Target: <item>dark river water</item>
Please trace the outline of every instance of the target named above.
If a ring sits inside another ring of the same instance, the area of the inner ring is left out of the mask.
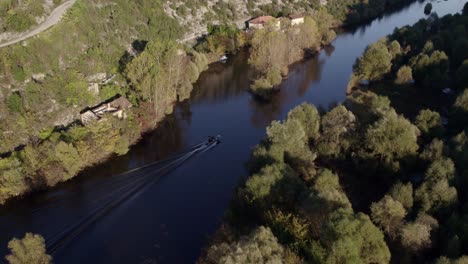
[[[157,130],[147,136],[125,156],[113,158],[104,164],[88,170],[75,179],[52,189],[12,203],[0,210],[0,254],[5,255],[7,251],[7,243],[13,236],[22,237],[25,232],[39,233],[47,239],[47,243],[54,251],[55,263],[194,263],[207,239],[218,227],[235,189],[243,177],[247,177],[244,165],[248,158],[251,150],[265,135],[265,127],[273,120],[284,119],[290,109],[304,102],[326,107],[334,103],[343,101],[348,80],[356,58],[361,55],[367,45],[393,32],[394,28],[414,23],[424,16],[423,11],[425,3],[416,2],[408,7],[378,19],[353,31],[340,34],[331,47],[327,48],[314,57],[293,65],[288,78],[282,83],[280,93],[269,103],[257,103],[247,91],[249,70],[244,51],[233,57],[225,64],[215,64],[201,77],[194,90],[191,99],[178,105],[174,114],[167,117]],[[205,140],[208,135],[222,135],[222,144],[202,153],[188,154],[187,149]],[[433,10],[440,15],[460,12],[466,0],[433,2]],[[125,171],[172,157],[180,152],[178,162],[170,161],[121,175]]]

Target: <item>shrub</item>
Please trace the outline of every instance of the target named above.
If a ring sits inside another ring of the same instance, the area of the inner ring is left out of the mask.
[[[401,67],[400,68],[397,73],[397,77],[396,78],[395,83],[401,85],[410,83],[413,79],[412,71],[411,67],[405,65]]]
[[[8,247],[12,252],[6,256],[7,261],[11,264],[48,264],[52,262],[52,257],[46,253],[45,241],[42,236],[30,233],[26,233],[24,238],[20,239],[14,238],[8,243]]]

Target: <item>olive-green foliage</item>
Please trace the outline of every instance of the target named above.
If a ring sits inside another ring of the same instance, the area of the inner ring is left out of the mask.
[[[374,124],[370,126],[365,135],[365,145],[369,150],[372,155],[386,161],[391,161],[415,155],[419,147],[417,143],[417,140],[420,133],[417,127],[412,124],[408,120],[392,111],[390,111],[378,121]]]
[[[285,213],[279,210],[274,210],[269,212],[268,212],[266,217],[267,219],[268,225],[272,230],[275,235],[278,239],[280,243],[289,247],[295,252],[305,247],[308,241],[309,237],[309,225],[307,221],[292,213]]]
[[[140,127],[130,112],[128,119],[124,121],[110,116],[88,127],[74,126],[68,130],[60,133],[56,132],[49,132],[47,137],[39,144],[34,146],[28,145],[22,151],[16,152],[9,158],[0,159],[0,174],[4,176],[0,182],[0,203],[4,203],[8,198],[21,195],[35,188],[42,188],[46,186],[51,186],[74,177],[83,167],[97,162],[113,153],[124,154],[128,149],[128,145],[135,141],[140,135]]]
[[[201,65],[200,58],[201,54],[196,56],[198,65],[204,67],[200,69],[197,66],[174,41],[163,41],[157,40],[147,44],[146,48],[139,56],[129,63],[125,73],[131,84],[133,89],[140,94],[142,99],[152,102],[155,113],[161,116],[172,111],[172,103],[178,99],[181,100],[188,98],[192,89],[192,83],[195,82],[201,72],[207,66]]]
[[[413,70],[413,75],[416,82],[420,83],[425,86],[430,87],[440,87],[448,78],[448,57],[444,51],[435,50],[435,51],[423,52],[414,57],[410,61],[410,65]]]
[[[407,84],[413,81],[413,76],[411,67],[407,66],[408,65],[404,65],[398,70],[397,75],[395,82],[397,84],[402,85]]]
[[[390,71],[392,64],[392,55],[389,51],[384,41],[379,41],[378,43],[372,44],[367,48],[362,57],[359,58],[355,66],[355,72],[360,79],[363,80],[375,81],[380,80]]]
[[[312,232],[313,231],[315,235],[320,233],[321,224],[336,210],[340,208],[348,210],[352,210],[351,203],[340,185],[338,176],[330,171],[325,169],[318,173],[312,185],[311,191],[301,204],[301,210],[311,225]]]
[[[315,159],[314,155],[305,145],[308,139],[305,132],[303,127],[299,121],[294,119],[288,120],[284,122],[273,121],[271,125],[267,128],[267,132],[268,140],[272,143],[272,148],[276,148],[281,151],[280,156],[281,157],[286,153],[291,156],[298,158],[309,159],[313,160]]]
[[[288,40],[285,34],[272,28],[266,28],[268,29],[256,31],[252,39],[251,50],[249,60],[249,64],[253,66],[268,82],[269,85],[265,85],[265,88],[271,88],[280,83],[271,83],[272,80],[267,79],[267,74],[270,73],[270,79],[274,76],[276,81],[277,73],[283,71],[287,72],[288,60]]]
[[[21,194],[28,189],[28,187],[25,181],[21,165],[21,161],[17,157],[13,156],[8,158],[0,159],[0,173],[2,176],[0,179],[0,204],[7,199],[7,198],[17,196]]]
[[[455,118],[455,121],[463,127],[465,126],[465,121],[468,120],[468,89],[465,89],[462,93],[458,95],[455,102],[453,106],[453,116],[451,117]]]
[[[401,182],[397,182],[397,183],[393,185],[389,193],[393,200],[400,202],[406,210],[410,210],[413,206],[413,187],[411,183],[409,181],[406,185]]]
[[[332,156],[342,155],[350,146],[350,137],[354,130],[355,126],[356,118],[352,112],[346,109],[346,106],[341,105],[336,107],[329,112],[323,116],[321,124],[322,132],[320,137],[316,146],[318,151],[321,155]]]
[[[287,202],[294,201],[300,193],[296,192],[300,190],[300,184],[297,176],[293,170],[286,164],[280,164],[277,163],[264,167],[258,174],[254,174],[246,183],[245,188],[246,197],[249,202],[253,204],[258,204],[260,207],[265,206],[270,206],[273,204],[281,204]]]
[[[441,137],[444,132],[444,128],[442,124],[441,118],[439,113],[428,109],[423,109],[425,110],[421,110],[416,118],[415,124],[421,132],[422,136],[430,140],[436,137]]]
[[[388,50],[392,56],[392,59],[394,59],[399,55],[402,53],[402,49],[400,43],[396,40],[394,40],[390,42],[389,43],[387,46]]]
[[[452,154],[457,163],[457,166],[461,169],[463,174],[467,173],[468,165],[468,137],[465,131],[458,133],[455,137],[452,138],[451,147]]]
[[[448,152],[447,148],[442,140],[436,138],[432,140],[430,144],[426,145],[420,155],[420,158],[423,160],[432,162],[433,161],[440,159],[445,156],[446,156]]]
[[[48,15],[44,7],[45,1],[43,0],[7,0],[0,3],[0,33],[5,32],[19,32],[24,31],[29,29],[33,26],[37,24],[35,18]]]
[[[81,157],[76,149],[72,144],[68,144],[62,141],[60,141],[55,148],[55,155],[57,160],[61,163],[67,174],[63,176],[63,180],[67,180],[74,176],[78,172],[82,165],[81,162]]]
[[[323,232],[321,236],[321,241],[327,250],[326,263],[388,263],[390,260],[390,252],[385,242],[383,233],[373,224],[368,216],[362,213],[354,213],[348,210],[339,209],[331,215],[328,221],[324,222]]]
[[[20,113],[24,111],[23,104],[21,96],[17,93],[14,93],[10,95],[7,100],[7,105],[9,110],[14,113]]]
[[[434,263],[439,264],[467,264],[468,262],[468,257],[466,256],[462,256],[456,259],[450,259],[444,256],[442,257],[441,257]]]
[[[102,101],[106,101],[116,96],[116,95],[123,94],[123,88],[117,85],[106,85],[102,87],[101,87],[99,91],[99,97],[100,97]]]
[[[286,248],[293,251],[308,263],[389,263],[391,254],[385,243],[383,234],[363,213],[354,213],[353,207],[360,211],[370,211],[375,224],[384,230],[394,252],[391,262],[400,263],[419,262],[430,263],[440,254],[453,258],[459,257],[466,251],[462,246],[468,242],[466,195],[468,165],[468,137],[466,133],[466,122],[459,122],[451,116],[447,131],[440,133],[441,119],[439,113],[425,109],[439,109],[428,101],[420,104],[416,99],[417,109],[424,109],[414,118],[416,126],[393,109],[389,98],[406,91],[401,86],[383,91],[391,97],[379,96],[371,92],[356,91],[348,96],[345,103],[320,117],[305,104],[289,112],[287,120],[273,123],[268,130],[268,136],[252,153],[252,169],[254,176],[248,180],[243,190],[241,198],[252,197],[251,193],[261,194],[253,206],[235,207],[237,216],[249,215],[249,225],[268,225]],[[466,17],[456,15],[434,20],[430,25],[427,20],[421,20],[414,26],[397,29],[390,39],[380,41],[376,46],[381,45],[385,48],[394,67],[379,77],[397,74],[398,83],[407,83],[411,76],[406,73],[429,74],[421,68],[444,71],[449,68],[454,74],[466,58],[462,51]],[[453,107],[455,113],[468,117],[468,92],[463,92],[458,96]],[[374,175],[389,172],[382,170],[366,172],[366,168],[373,168],[374,164],[390,168],[393,176],[376,183]],[[293,187],[278,188],[291,184],[282,182],[284,176],[279,168],[288,168],[294,182]],[[381,78],[381,85],[391,88],[395,78]],[[312,153],[311,162],[302,163],[297,161]],[[369,1],[368,5],[376,5],[376,11],[384,1]],[[338,3],[334,0],[330,0],[327,8],[333,9]],[[448,258],[440,258],[441,263],[452,263]],[[434,60],[434,65],[427,63],[425,56]],[[422,74],[413,89],[419,89]],[[450,60],[444,62],[443,51]],[[304,173],[303,167],[314,173]],[[358,181],[357,187],[353,186],[353,181]],[[238,230],[243,230],[246,225],[241,225]],[[423,174],[422,179],[413,176]],[[425,254],[428,248],[431,254]]]
[[[361,127],[365,127],[373,123],[382,117],[386,114],[393,109],[390,104],[390,100],[386,97],[378,95],[372,92],[365,92],[357,91],[350,94],[346,99],[344,103],[349,110],[356,116],[357,122],[359,122]]]
[[[253,84],[251,86],[251,90],[257,95],[263,98],[268,98],[268,97],[271,93],[271,88],[276,87],[281,84],[282,78],[281,72],[279,68],[277,67],[273,67],[269,69],[268,69],[264,77],[260,77],[260,78],[255,80]]]
[[[208,53],[213,53],[218,57],[227,52],[233,52],[238,49],[242,47],[247,43],[241,40],[245,37],[245,34],[241,31],[234,25],[223,24],[219,25],[213,25],[209,24],[208,27],[208,35],[206,38],[206,40],[196,47],[198,51],[202,51]]]
[[[370,208],[371,210],[371,215],[373,222],[374,222],[383,229],[383,231],[391,237],[396,237],[398,230],[403,223],[403,220],[406,215],[406,211],[402,204],[398,200],[394,200],[390,195],[386,195],[378,202],[372,204]]]
[[[270,89],[277,86],[282,82],[282,76],[287,75],[289,64],[293,63],[303,58],[305,50],[316,51],[320,46],[322,37],[317,24],[315,20],[307,16],[302,24],[294,26],[286,25],[284,30],[280,31],[275,26],[275,21],[270,22],[264,30],[257,30],[253,33],[253,37],[251,43],[251,50],[249,60],[249,64],[253,66],[257,70],[258,74],[251,87],[253,92],[263,97],[268,97]]]
[[[320,134],[320,124],[321,118],[316,107],[310,104],[304,103],[298,106],[291,110],[288,114],[288,120],[294,119],[300,122],[306,134],[309,139],[317,139]]]
[[[45,241],[43,237],[39,235],[30,233],[26,233],[24,238],[20,239],[14,238],[8,243],[8,247],[12,252],[6,256],[6,260],[11,264],[47,264],[52,263],[52,257],[46,253]]]
[[[106,0],[101,1],[77,1],[66,14],[64,19],[45,34],[41,34],[34,38],[28,39],[28,45],[14,45],[0,50],[0,86],[4,95],[12,93],[7,89],[10,85],[20,91],[24,110],[20,115],[9,115],[0,121],[0,152],[7,152],[22,144],[26,144],[28,139],[37,137],[38,131],[51,129],[64,112],[76,114],[83,109],[98,103],[105,97],[115,94],[117,89],[106,87],[99,97],[88,93],[87,77],[102,72],[119,75],[119,69],[125,69],[125,65],[118,65],[128,46],[135,40],[177,39],[183,31],[176,21],[165,14],[160,1],[128,1],[120,0],[114,1]],[[30,9],[27,13],[33,16],[37,15],[36,9],[45,1],[22,0],[21,6],[15,6],[19,1],[13,0],[0,3],[0,13],[12,11],[18,7]],[[36,81],[29,81],[32,74],[44,74],[44,78]],[[0,112],[6,111],[14,113],[0,103]],[[181,89],[180,94],[187,95],[187,90]],[[3,132],[15,131],[15,135]],[[124,87],[120,92],[128,93]]]
[[[438,212],[442,210],[446,210],[455,205],[457,201],[457,190],[449,184],[455,178],[455,169],[453,161],[446,158],[434,160],[427,170],[423,184],[415,191],[415,200],[420,206],[422,211],[429,212]]]
[[[420,214],[415,221],[405,224],[401,229],[400,237],[401,239],[401,244],[407,249],[414,252],[417,252],[423,249],[428,248],[432,245],[431,236],[431,232],[439,226],[437,220],[428,215]]]
[[[332,30],[333,26],[335,20],[332,15],[329,14],[326,9],[322,8],[321,8],[315,12],[314,16],[314,20],[317,22],[318,30],[321,36],[320,41],[322,45],[328,45],[336,38],[336,34],[334,30]]]
[[[206,258],[201,263],[211,264],[214,263],[222,263],[226,264],[231,263],[244,263],[248,264],[267,263],[283,263],[285,258],[285,250],[281,244],[279,244],[276,238],[272,233],[270,229],[261,226],[253,230],[249,235],[241,237],[238,241],[211,246],[208,250]]]

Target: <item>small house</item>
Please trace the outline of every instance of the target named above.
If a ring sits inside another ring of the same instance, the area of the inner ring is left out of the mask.
[[[327,5],[328,1],[326,0],[320,0],[320,5],[323,6]]]
[[[249,29],[264,29],[265,25],[269,22],[271,21],[275,21],[274,24],[274,25],[279,31],[280,27],[280,21],[275,18],[271,16],[261,16],[250,20],[246,22],[246,27]]]
[[[287,17],[290,19],[291,23],[292,26],[299,25],[304,23],[305,18],[304,14],[292,14]]]
[[[101,119],[106,113],[110,113],[115,116],[124,120],[127,116],[125,111],[133,106],[130,101],[129,101],[124,97],[120,96],[111,100],[112,101],[102,103],[94,107],[87,109],[81,113],[81,121],[85,126],[92,121]]]

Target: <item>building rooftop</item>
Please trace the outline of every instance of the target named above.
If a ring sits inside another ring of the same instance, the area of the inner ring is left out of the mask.
[[[261,16],[256,18],[255,18],[248,21],[251,24],[264,24],[272,19],[274,19],[274,17],[270,16]]]
[[[291,19],[295,19],[304,18],[305,16],[304,14],[300,13],[296,14],[290,14],[288,17]]]

